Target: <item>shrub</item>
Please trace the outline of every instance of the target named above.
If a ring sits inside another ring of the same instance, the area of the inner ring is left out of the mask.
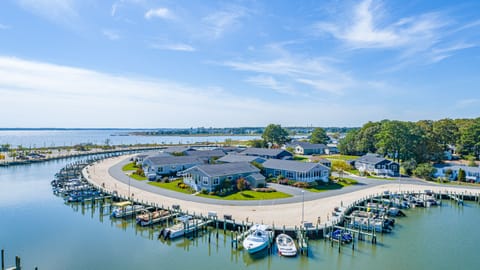
[[[275,192],[276,190],[272,188],[257,188],[253,190],[257,192],[261,192],[268,193]]]
[[[208,194],[208,193],[207,189],[203,188],[201,191],[201,194],[205,194],[204,195]]]
[[[296,182],[291,185],[298,188],[308,188],[311,186],[308,183],[304,182]]]
[[[207,194],[209,195],[213,195],[211,196],[216,195],[216,192],[214,191],[212,191]]]

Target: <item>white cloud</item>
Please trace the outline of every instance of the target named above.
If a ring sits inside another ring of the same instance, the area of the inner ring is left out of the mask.
[[[158,8],[154,9],[151,9],[146,12],[144,16],[145,18],[149,20],[154,18],[169,19],[173,19],[174,17],[173,13],[167,8]]]
[[[120,33],[119,35],[118,31],[106,29],[104,29],[103,31],[102,29],[102,34],[109,39],[115,41],[113,40],[117,40],[121,38]]]
[[[271,76],[263,75],[257,75],[259,76],[255,76],[247,78],[246,81],[252,84],[263,88],[267,88],[283,94],[296,95],[299,93],[296,91],[290,86],[284,83],[278,81],[278,80]]]
[[[445,16],[438,12],[434,13],[426,13],[414,16],[396,19],[392,19],[389,13],[384,10],[381,1],[365,0],[353,8],[351,19],[343,17],[333,22],[317,22],[314,27],[319,33],[327,33],[341,41],[348,47],[354,49],[374,49],[376,48],[398,50],[401,52],[399,56],[402,61],[412,61],[437,62],[452,55],[443,51],[440,47],[444,47],[446,42],[452,42],[452,34],[478,25],[478,21],[463,26],[453,31],[454,22],[450,20]],[[459,46],[453,45],[449,52],[469,48],[473,46]],[[394,22],[388,23],[386,19]]]
[[[150,48],[165,50],[181,51],[188,52],[192,52],[196,51],[196,49],[190,45],[182,43],[154,43],[150,44]]]
[[[78,13],[76,8],[76,4],[75,0],[19,0],[18,2],[22,8],[32,13],[45,18],[53,22],[57,23],[71,27],[75,27],[75,24],[78,19]]]
[[[2,24],[0,22],[0,30],[6,30],[12,28],[8,25]]]
[[[279,123],[283,125],[357,125],[365,121],[375,119],[382,108],[377,105],[370,107],[364,104],[360,107],[350,106],[350,110],[345,110],[343,106],[330,102],[302,101],[302,106],[291,106],[292,100],[272,101],[253,98],[251,93],[246,92],[240,96],[214,86],[200,87],[162,80],[130,76],[111,75],[90,70],[0,56],[0,94],[2,98],[1,115],[9,115],[15,112],[14,117],[4,119],[2,125],[8,127],[36,127],[40,126],[63,127],[144,127],[241,126],[250,125],[263,126],[269,123]],[[349,111],[357,111],[354,121]],[[328,110],[329,114],[321,113]]]
[[[206,28],[209,35],[214,38],[218,38],[222,36],[226,32],[231,29],[240,26],[241,24],[240,20],[248,14],[247,8],[236,6],[232,7],[212,13],[202,19],[203,23],[204,23]]]
[[[344,90],[351,86],[354,80],[348,75],[332,67],[325,58],[313,58],[296,56],[282,50],[280,58],[268,61],[227,61],[222,64],[235,70],[251,72],[260,74],[258,76],[251,78],[247,81],[258,86],[266,87],[267,85],[271,88],[279,92],[292,94],[297,92],[274,83],[278,81],[274,76],[288,82],[290,89],[293,89],[293,85],[298,84],[302,85],[303,87],[307,86],[319,91],[337,95],[344,93]]]

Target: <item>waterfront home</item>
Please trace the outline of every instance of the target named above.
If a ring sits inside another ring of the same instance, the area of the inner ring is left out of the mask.
[[[366,172],[376,174],[374,175],[389,176],[399,176],[399,164],[390,160],[386,159],[378,154],[369,153],[355,160],[355,168],[364,174]]]
[[[243,151],[239,154],[250,156],[254,156],[261,157],[267,159],[292,159],[293,157],[292,153],[282,149],[278,149],[258,148],[248,148]]]
[[[315,181],[320,180],[324,182],[328,182],[329,173],[331,169],[319,163],[301,162],[297,161],[269,159],[262,164],[264,168],[265,175],[272,177],[277,177],[281,175],[290,180],[298,181],[303,182],[311,182]]]
[[[461,168],[465,173],[465,177],[467,182],[480,182],[480,167],[471,167],[463,165],[449,165],[441,164],[439,165],[435,165],[435,171],[433,176],[436,178],[447,178],[447,171],[450,171],[448,179],[449,180],[453,181],[454,180],[458,180],[458,173]]]
[[[186,156],[149,156],[143,161],[142,166],[146,176],[151,180],[155,180],[161,177],[166,176],[176,176],[178,172],[179,172],[197,165],[204,164],[203,160],[196,157]]]
[[[327,159],[321,158],[319,160],[318,158],[318,163],[319,163],[329,168],[331,168],[332,164],[331,166],[331,161]]]
[[[217,159],[222,157],[226,155],[224,151],[219,149],[214,149],[216,150],[190,150],[185,152],[186,157],[187,156],[196,157],[203,160],[206,163],[210,163]]]
[[[294,152],[297,154],[306,155],[320,154],[324,154],[325,153],[326,145],[324,144],[314,144],[307,142],[297,141],[295,141],[287,145],[290,147],[294,148]]]
[[[235,154],[231,153],[233,154],[228,154],[221,158],[216,161],[224,163],[242,162],[246,162],[250,163],[255,162],[261,164],[267,160],[263,158],[256,156],[249,156],[245,155]]]
[[[192,148],[187,146],[170,146],[172,147],[168,147],[162,150],[163,153],[167,153],[173,155],[185,155],[187,151],[194,151],[196,150]]]
[[[336,144],[330,143],[332,144],[327,144],[327,147],[325,149],[325,154],[331,155],[334,154],[338,154],[339,152],[337,145],[338,144]]]
[[[260,170],[247,162],[238,162],[234,163],[212,164],[198,165],[181,172],[184,178],[184,182],[197,191],[206,190],[210,192],[219,188],[224,181],[229,180],[233,185],[239,179],[243,178],[248,181],[251,187],[256,187],[259,185],[265,185],[265,177],[259,173]]]
[[[149,157],[152,156],[171,156],[170,154],[159,152],[149,152],[147,153],[139,154],[133,157],[133,161],[138,165],[142,165],[144,160]]]

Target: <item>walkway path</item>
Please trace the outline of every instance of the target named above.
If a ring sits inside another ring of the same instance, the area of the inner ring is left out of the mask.
[[[190,212],[200,213],[207,215],[209,211],[215,211],[221,218],[225,213],[230,215],[237,220],[246,220],[271,224],[291,226],[299,225],[302,219],[301,214],[304,206],[304,220],[316,223],[317,221],[324,222],[329,218],[334,207],[339,206],[342,202],[345,206],[357,200],[373,194],[379,194],[385,191],[421,191],[428,189],[435,191],[449,191],[478,193],[480,189],[469,187],[457,187],[437,185],[409,178],[400,180],[380,180],[349,176],[358,180],[361,184],[324,192],[307,192],[302,196],[301,190],[289,187],[275,186],[275,188],[293,195],[293,197],[273,200],[255,201],[234,201],[210,199],[176,192],[148,185],[146,181],[139,181],[129,178],[121,169],[124,164],[128,163],[131,155],[102,160],[85,169],[85,175],[93,182],[110,190],[116,190],[119,194],[127,196],[129,189],[134,198],[167,206],[178,204],[181,208]]]

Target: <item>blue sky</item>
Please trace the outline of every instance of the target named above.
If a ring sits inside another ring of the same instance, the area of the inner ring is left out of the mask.
[[[278,123],[284,126],[361,126],[364,122],[385,119],[410,120],[478,117],[480,102],[480,1],[241,1],[53,0],[7,0],[0,3],[0,67],[1,127],[204,127],[263,126],[269,123]]]

